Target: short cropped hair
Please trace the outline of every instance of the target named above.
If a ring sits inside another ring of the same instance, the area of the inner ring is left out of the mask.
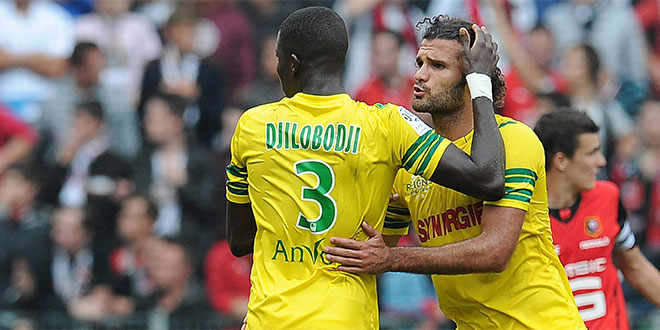
[[[542,143],[545,151],[546,166],[546,170],[550,169],[552,159],[556,153],[562,152],[571,159],[579,145],[579,135],[586,133],[598,133],[599,128],[586,113],[569,108],[564,108],[544,115],[537,121],[534,130]]]
[[[330,9],[323,7],[308,7],[296,11],[289,15],[282,23],[280,27],[279,38],[279,44],[282,50],[298,55],[302,61],[321,63],[325,63],[343,66],[348,48],[348,36],[346,26],[343,20],[337,13]]]

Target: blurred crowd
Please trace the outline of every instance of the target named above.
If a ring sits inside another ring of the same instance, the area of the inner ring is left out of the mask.
[[[240,326],[249,293],[250,258],[233,258],[224,237],[225,215],[224,181],[231,135],[242,110],[283,98],[277,76],[276,37],[279,24],[293,9],[320,4],[337,10],[347,22],[351,39],[345,75],[345,86],[352,97],[370,104],[388,102],[410,107],[416,50],[420,41],[416,24],[426,16],[445,14],[487,25],[499,44],[508,90],[503,114],[532,125],[544,113],[569,105],[588,113],[600,127],[602,146],[609,163],[600,176],[617,182],[643,252],[660,267],[660,1],[654,0],[121,0],[0,0],[0,259],[0,329],[70,328],[89,325],[100,328],[230,328]],[[438,310],[430,280],[427,276],[392,273],[380,277],[381,317],[384,329],[452,327]],[[635,328],[652,327],[659,319],[643,299],[630,290],[628,299]],[[402,244],[416,244],[416,238],[410,235]]]

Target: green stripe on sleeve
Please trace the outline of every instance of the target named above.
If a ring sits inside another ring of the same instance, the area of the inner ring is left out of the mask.
[[[507,125],[511,124],[515,124],[517,122],[513,121],[508,121],[504,122],[498,125],[498,128],[501,128]]]
[[[405,162],[403,167],[407,170],[411,170],[409,169],[414,165],[417,160],[429,147],[432,143],[436,141],[439,137],[437,134],[432,134],[417,150],[413,156],[409,158],[407,162]]]
[[[247,178],[248,174],[246,169],[242,169],[238,167],[231,164],[227,166],[226,171],[235,176],[243,178]]]
[[[524,168],[510,168],[512,169],[507,169],[505,172],[505,176],[523,175],[533,177],[537,181],[538,177],[536,173],[532,170]]]
[[[387,222],[387,220],[384,224],[384,228],[395,229],[399,229],[408,227],[411,222],[410,221],[402,222]]]
[[[535,186],[535,180],[531,178],[527,177],[523,177],[515,176],[513,177],[505,177],[505,183],[528,183],[532,185],[533,186]]]
[[[416,175],[421,175],[425,171],[433,156],[438,147],[439,147],[444,139],[444,137],[440,136],[438,141],[435,142],[428,152],[422,163],[419,168],[416,172]]]
[[[501,199],[507,199],[521,201],[527,203],[531,202],[530,201],[530,198],[525,196],[509,194],[507,194]]]
[[[248,185],[247,183],[237,182],[227,182],[227,186],[230,186],[237,189],[248,189]]]
[[[519,188],[505,188],[505,194],[515,193],[527,195],[527,196],[531,197],[533,196],[533,192],[529,189]]]
[[[232,187],[228,185],[227,188],[231,193],[238,195],[248,195],[248,190],[238,189]]]
[[[406,163],[408,159],[421,143],[428,138],[428,136],[432,134],[432,130],[430,130],[418,138],[408,149],[402,159],[402,164]]]

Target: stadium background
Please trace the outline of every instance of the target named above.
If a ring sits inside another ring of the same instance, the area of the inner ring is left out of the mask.
[[[282,98],[276,74],[275,39],[279,23],[294,9],[318,4],[336,9],[347,20],[351,41],[346,70],[346,88],[353,97],[368,103],[390,102],[410,107],[415,50],[419,42],[414,24],[422,18],[442,13],[486,24],[498,40],[509,92],[504,113],[531,125],[540,115],[569,102],[588,112],[599,125],[608,164],[600,175],[619,184],[643,253],[660,267],[660,101],[656,101],[660,89],[660,5],[658,0],[419,0],[189,0],[0,0],[0,328],[99,328],[103,329],[236,328],[247,307],[250,259],[232,257],[224,237],[224,173],[234,126],[243,109]],[[382,329],[452,329],[437,308],[431,283],[427,276],[392,273],[379,278]],[[624,284],[631,320],[635,329],[660,329],[660,313]],[[158,214],[149,211],[144,195],[154,201]],[[415,237],[407,237],[403,244],[415,244]]]

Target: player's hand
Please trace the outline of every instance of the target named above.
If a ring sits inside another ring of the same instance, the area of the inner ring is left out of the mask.
[[[494,71],[499,60],[499,55],[497,55],[498,46],[492,39],[492,37],[485,26],[480,27],[474,23],[471,28],[475,33],[476,37],[473,45],[470,49],[470,36],[466,28],[461,28],[459,31],[459,36],[467,59],[466,64],[467,65],[466,72],[469,73],[478,73],[489,74]]]
[[[391,253],[390,248],[386,246],[382,235],[370,225],[363,221],[361,226],[365,232],[370,238],[366,241],[358,241],[350,239],[334,237],[330,240],[335,246],[324,247],[325,257],[328,261],[339,263],[338,270],[359,274],[378,274],[386,272],[391,268]]]

